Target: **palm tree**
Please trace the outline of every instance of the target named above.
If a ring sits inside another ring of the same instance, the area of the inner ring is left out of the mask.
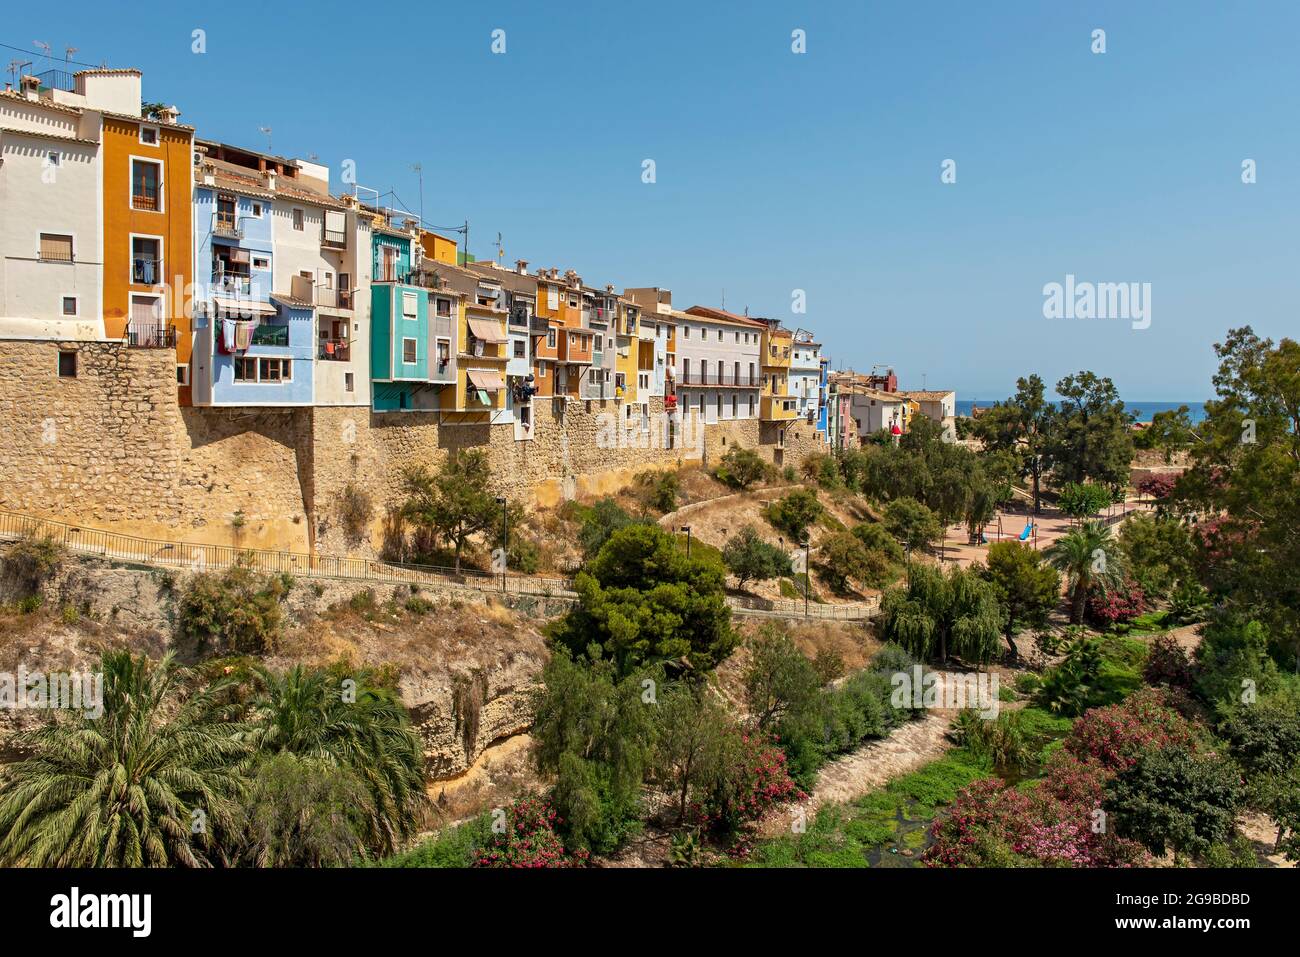
[[[1110,528],[1099,521],[1088,520],[1061,537],[1045,550],[1044,554],[1048,562],[1066,576],[1071,606],[1071,616],[1074,623],[1081,623],[1089,592],[1095,584],[1104,594],[1110,587],[1120,584],[1124,577],[1124,559],[1117,540],[1112,536]]]
[[[374,685],[367,670],[352,676],[320,669],[306,669],[299,665],[279,675],[260,665],[254,668],[257,689],[250,704],[248,743],[264,756],[287,752],[303,757],[325,760],[354,772],[364,783],[370,800],[362,812],[366,822],[366,843],[378,854],[390,854],[416,826],[420,804],[425,799],[422,750],[419,739],[409,725],[405,711],[392,692]]]
[[[121,650],[102,657],[102,714],[95,718],[89,712],[58,713],[43,726],[20,734],[14,743],[29,755],[9,769],[0,785],[0,864],[54,867],[202,866],[208,864],[214,831],[228,829],[235,820],[244,785],[239,766],[248,749],[236,739],[238,728],[213,720],[212,694],[224,686],[220,683],[198,693],[185,694],[186,670],[175,665],[170,654],[155,663]]]

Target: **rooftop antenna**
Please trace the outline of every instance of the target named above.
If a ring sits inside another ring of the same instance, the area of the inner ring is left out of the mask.
[[[17,86],[17,77],[22,74],[23,69],[33,65],[31,61],[23,61],[15,59],[8,64],[7,69],[11,76],[11,86]]]
[[[49,43],[37,40],[33,41],[34,45],[41,50],[48,61],[50,59],[51,47]]]
[[[258,131],[267,136],[268,141],[267,148],[268,154],[273,154],[272,145],[272,127],[268,126],[260,126]]]
[[[498,260],[502,259],[504,255],[502,243],[502,235],[500,231],[498,234],[496,243],[498,250]]]
[[[410,165],[410,168],[417,173],[419,184],[419,205],[420,227],[423,228],[424,224],[424,204],[423,191],[422,164],[417,162]]]
[[[71,63],[72,55],[79,51],[79,48],[69,46],[65,48],[65,63]]]

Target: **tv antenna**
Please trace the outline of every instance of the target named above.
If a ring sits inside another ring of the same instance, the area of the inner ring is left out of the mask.
[[[268,141],[267,146],[267,153],[273,153],[272,146],[272,127],[268,126],[260,126],[258,131],[267,136]]]
[[[419,188],[419,206],[420,228],[424,228],[424,204],[423,189],[422,164],[418,162],[409,165],[411,169],[417,173]]]

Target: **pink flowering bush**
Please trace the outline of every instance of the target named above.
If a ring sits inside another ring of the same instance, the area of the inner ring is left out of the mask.
[[[1147,609],[1145,594],[1140,586],[1129,577],[1121,583],[1108,588],[1103,592],[1099,587],[1089,591],[1085,611],[1088,620],[1103,629],[1115,624],[1126,623],[1144,613]]]
[[[1088,711],[1073,726],[1064,747],[1081,760],[1096,762],[1112,774],[1132,767],[1145,750],[1180,745],[1194,748],[1195,738],[1191,724],[1168,704],[1167,695],[1156,689],[1147,688],[1134,693],[1118,704]]]
[[[554,828],[563,822],[547,801],[533,798],[526,798],[518,801],[507,810],[504,833],[495,834],[492,843],[482,849],[474,865],[480,867],[527,868],[558,868],[578,866],[586,862],[588,855],[584,850],[572,855],[567,853]]]
[[[934,842],[922,858],[930,866],[1057,866],[1112,867],[1132,866],[1144,860],[1140,845],[1113,835],[1100,812],[1108,781],[1135,764],[1146,751],[1181,745],[1195,750],[1193,726],[1169,704],[1168,695],[1156,689],[1142,689],[1115,706],[1092,709],[1075,721],[1062,749],[1049,758],[1042,780],[1029,789],[1006,788],[996,777],[976,781],[959,794],[948,816],[937,819],[930,829]]]
[[[738,731],[725,766],[706,801],[692,807],[692,816],[697,825],[711,827],[724,833],[734,834],[757,821],[771,809],[783,803],[805,799],[807,795],[801,791],[788,772],[785,753],[772,738],[753,731]]]

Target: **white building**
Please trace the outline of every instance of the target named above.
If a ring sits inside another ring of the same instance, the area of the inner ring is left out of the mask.
[[[98,111],[73,107],[37,95],[37,78],[24,76],[24,92],[0,92],[0,334],[8,337],[101,340],[105,338],[102,310],[102,116]]]
[[[816,425],[819,413],[822,363],[821,344],[814,340],[812,333],[800,329],[793,336],[792,354],[789,376],[789,395],[796,397],[799,418]]]
[[[941,390],[917,390],[909,391],[901,390],[896,394],[918,403],[920,413],[933,420],[942,427],[944,441],[956,442],[955,419],[956,400],[955,391]]]
[[[763,381],[761,366],[762,337],[766,324],[758,320],[708,307],[693,306],[684,313],[677,313],[677,386],[683,412],[692,411],[703,416],[706,423],[712,424],[720,421],[758,419],[761,413],[761,392]]]

